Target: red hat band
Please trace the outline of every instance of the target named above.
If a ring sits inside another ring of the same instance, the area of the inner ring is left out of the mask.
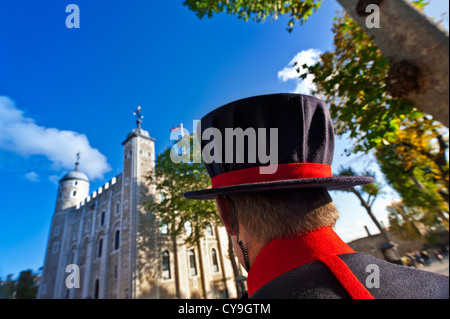
[[[227,172],[216,176],[211,179],[212,184],[212,188],[241,185],[244,184],[249,184],[269,182],[274,182],[284,180],[289,180],[313,178],[317,178],[332,177],[332,170],[330,165],[318,163],[289,163],[285,164],[277,164],[275,169],[273,174],[260,174],[260,167],[253,167]]]

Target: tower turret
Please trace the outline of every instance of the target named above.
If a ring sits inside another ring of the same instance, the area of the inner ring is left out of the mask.
[[[89,195],[89,180],[87,176],[83,173],[78,170],[79,164],[80,152],[77,155],[77,163],[76,161],[75,169],[67,174],[59,181],[59,185],[55,212],[57,212],[75,206]]]
[[[146,178],[154,167],[154,144],[155,140],[150,136],[148,132],[141,127],[142,121],[141,106],[133,114],[137,116],[136,127],[130,132],[122,144],[124,153],[123,162],[122,185],[122,199],[123,203],[122,218],[129,220],[129,227],[122,229],[121,236],[124,241],[126,237],[132,243],[130,251],[131,257],[131,261],[128,266],[128,271],[122,263],[121,271],[129,274],[122,277],[128,280],[130,271],[135,277],[144,272],[142,266],[143,255],[137,251],[138,243],[143,242],[145,236],[150,236],[149,234],[154,232],[149,230],[154,224],[151,219],[147,216],[147,212],[143,203],[151,200],[152,187],[149,188],[148,182]],[[139,278],[126,288],[130,297],[134,298],[138,297],[137,293],[138,289],[137,283]],[[129,281],[125,283],[129,285]]]

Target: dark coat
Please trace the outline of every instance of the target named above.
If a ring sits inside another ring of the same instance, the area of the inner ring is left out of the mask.
[[[367,289],[375,299],[449,299],[449,280],[448,276],[398,265],[387,262],[363,253],[347,253],[339,256],[351,270],[357,278]],[[290,271],[269,282],[252,294],[251,299],[348,299],[349,295],[329,269],[320,261],[314,261]],[[370,277],[373,267],[368,269],[368,265],[377,265],[379,270],[379,287],[368,288],[374,285]],[[365,281],[369,281],[369,286]]]

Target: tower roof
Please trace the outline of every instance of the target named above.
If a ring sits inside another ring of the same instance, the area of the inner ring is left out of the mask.
[[[138,136],[140,136],[151,140],[155,140],[154,139],[150,137],[149,133],[145,130],[142,129],[141,126],[143,116],[141,113],[141,108],[139,105],[137,109],[133,114],[137,116],[137,122],[136,120],[137,128],[133,129],[127,136],[125,140],[122,144],[123,145],[130,139],[133,137]]]
[[[89,180],[87,176],[83,173],[77,170],[75,170],[66,174],[60,181],[61,182],[68,180],[83,180],[89,182]]]
[[[76,154],[77,160],[75,164],[75,169],[64,176],[60,181],[61,182],[68,180],[83,180],[89,182],[89,180],[87,176],[83,173],[78,170],[80,157],[80,152],[79,152]]]

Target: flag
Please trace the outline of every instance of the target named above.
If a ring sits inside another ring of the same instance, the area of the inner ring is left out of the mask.
[[[184,134],[183,123],[179,124],[181,125],[171,128],[170,133],[171,131],[171,133],[178,130],[181,130],[181,137],[184,137]]]

